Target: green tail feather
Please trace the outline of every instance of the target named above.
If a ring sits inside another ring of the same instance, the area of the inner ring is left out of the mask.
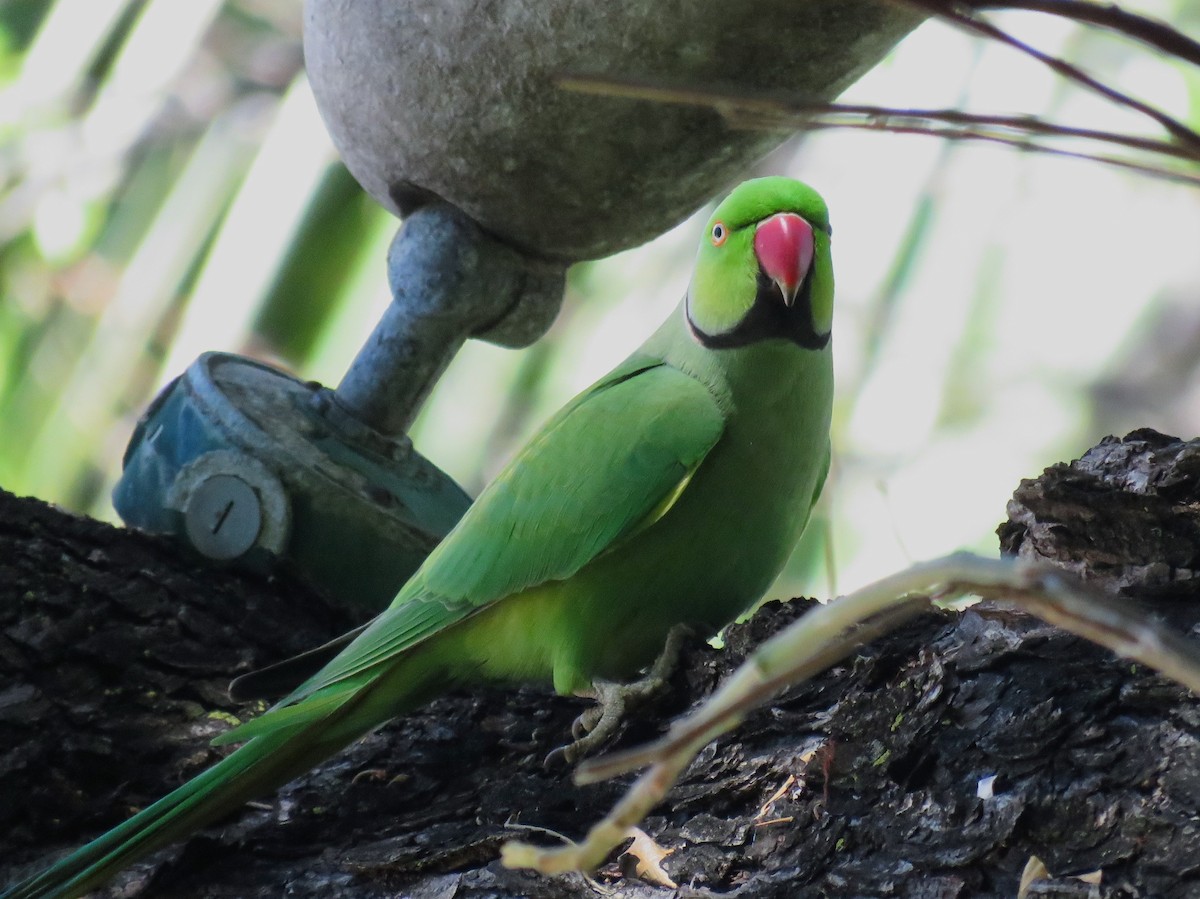
[[[324,720],[341,708],[358,693],[346,689],[335,693],[314,696],[294,705],[278,706],[212,739],[211,746],[221,746],[244,742],[257,737],[284,731],[294,734],[305,725]]]
[[[318,763],[346,744],[355,734],[331,742],[293,728],[256,738],[160,800],[42,872],[2,892],[0,899],[67,899],[79,896],[103,884],[125,866],[216,820],[252,798],[279,787]]]

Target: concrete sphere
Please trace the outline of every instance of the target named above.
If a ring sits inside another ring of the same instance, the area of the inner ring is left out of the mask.
[[[645,242],[685,218],[707,199],[740,178],[752,163],[783,141],[780,133],[732,131],[710,110],[566,92],[553,82],[565,72],[635,76],[671,84],[788,92],[812,99],[831,99],[880,59],[918,20],[910,10],[878,0],[767,0],[702,3],[656,0],[305,0],[305,52],[311,85],[334,141],[351,172],[381,204],[401,215],[435,195],[459,207],[493,234],[533,254],[567,262],[598,257]]]

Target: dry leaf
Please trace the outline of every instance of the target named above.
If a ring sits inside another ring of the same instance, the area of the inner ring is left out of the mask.
[[[662,861],[675,850],[660,847],[647,833],[635,827],[628,830],[628,836],[632,836],[633,842],[625,851],[619,861],[625,870],[624,862],[628,857],[636,860],[635,875],[641,879],[653,884],[670,888],[677,888],[676,884],[662,867]]]
[[[1036,881],[1049,879],[1052,875],[1041,860],[1036,856],[1031,856],[1026,864],[1021,876],[1017,899],[1026,899],[1031,885]]]

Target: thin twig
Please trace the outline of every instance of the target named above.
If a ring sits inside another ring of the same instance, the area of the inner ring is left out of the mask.
[[[1011,8],[1055,14],[1127,35],[1184,61],[1200,65],[1200,44],[1168,24],[1109,5],[1077,0],[1012,0],[998,3],[985,0],[892,0],[897,3],[937,15],[970,32],[1007,45],[1053,69],[1059,75],[1155,122],[1170,136],[1169,140],[1061,125],[1032,116],[978,114],[952,109],[892,109],[874,106],[813,103],[775,95],[750,95],[690,86],[680,87],[604,76],[568,75],[558,81],[567,90],[710,107],[720,113],[732,127],[806,129],[845,127],[993,142],[1024,150],[1092,161],[1200,187],[1200,175],[1127,157],[1055,147],[1030,138],[1073,139],[1116,146],[1161,157],[1200,163],[1200,133],[1176,118],[1097,79],[1071,63],[1038,50],[978,16],[981,8]]]
[[[1019,134],[1034,133],[1047,136],[1099,141],[1192,161],[1200,161],[1200,150],[1190,150],[1166,140],[1102,130],[1061,125],[1030,115],[1007,115],[969,112],[951,108],[895,108],[875,105],[796,101],[783,96],[724,91],[716,88],[679,87],[628,78],[571,74],[558,79],[559,86],[570,91],[710,107],[736,124],[755,123],[746,127],[794,127],[800,121],[817,120],[822,127],[839,127],[842,123],[838,117],[882,123],[885,128],[893,119],[1003,128]]]
[[[957,11],[954,7],[961,4],[928,0],[891,0],[894,2],[936,12],[941,18],[975,34],[1003,43],[1042,63],[1063,77],[1099,94],[1114,103],[1144,115],[1157,123],[1181,144],[1200,151],[1200,135],[1185,124],[1166,113],[1148,104],[1103,83],[1071,63],[1043,52],[974,15]]]
[[[961,140],[973,140],[997,143],[1019,150],[1095,162],[1149,176],[1176,182],[1195,187],[1200,187],[1200,175],[1194,175],[1172,169],[1139,162],[1135,160],[1100,154],[1069,150],[1037,143],[1015,137],[971,131],[963,129],[942,132],[935,130],[916,127],[902,127],[889,125],[882,128],[892,133],[907,133]],[[844,123],[837,125],[818,125],[814,127],[840,127],[875,130],[882,130],[869,125]]]
[[[567,90],[636,99],[702,106],[717,110],[733,127],[763,129],[801,129],[846,128],[916,134],[946,138],[995,142],[1022,150],[1087,160],[1200,187],[1200,175],[1123,157],[1055,147],[1029,139],[1033,136],[1110,144],[1153,155],[1200,163],[1200,148],[1184,147],[1173,141],[1100,130],[1061,125],[1032,116],[980,114],[945,108],[901,109],[860,104],[805,103],[778,96],[745,94],[698,87],[679,87],[637,80],[576,74],[562,77],[559,83]]]
[[[1124,9],[1113,4],[1103,4],[1087,0],[1003,0],[999,2],[984,0],[965,0],[965,4],[978,9],[1001,8],[1046,13],[1108,30],[1150,46],[1181,61],[1200,66],[1200,44],[1168,23]],[[954,0],[909,0],[913,4],[937,13],[951,4]]]

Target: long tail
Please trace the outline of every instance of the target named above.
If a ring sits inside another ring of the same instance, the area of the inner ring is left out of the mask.
[[[32,899],[44,897],[63,899],[80,896],[106,882],[122,868],[214,821],[250,799],[280,787],[346,745],[361,731],[334,726],[332,734],[324,729],[321,722],[255,737],[229,756],[137,814],[38,874],[10,887],[0,895],[0,899]]]

